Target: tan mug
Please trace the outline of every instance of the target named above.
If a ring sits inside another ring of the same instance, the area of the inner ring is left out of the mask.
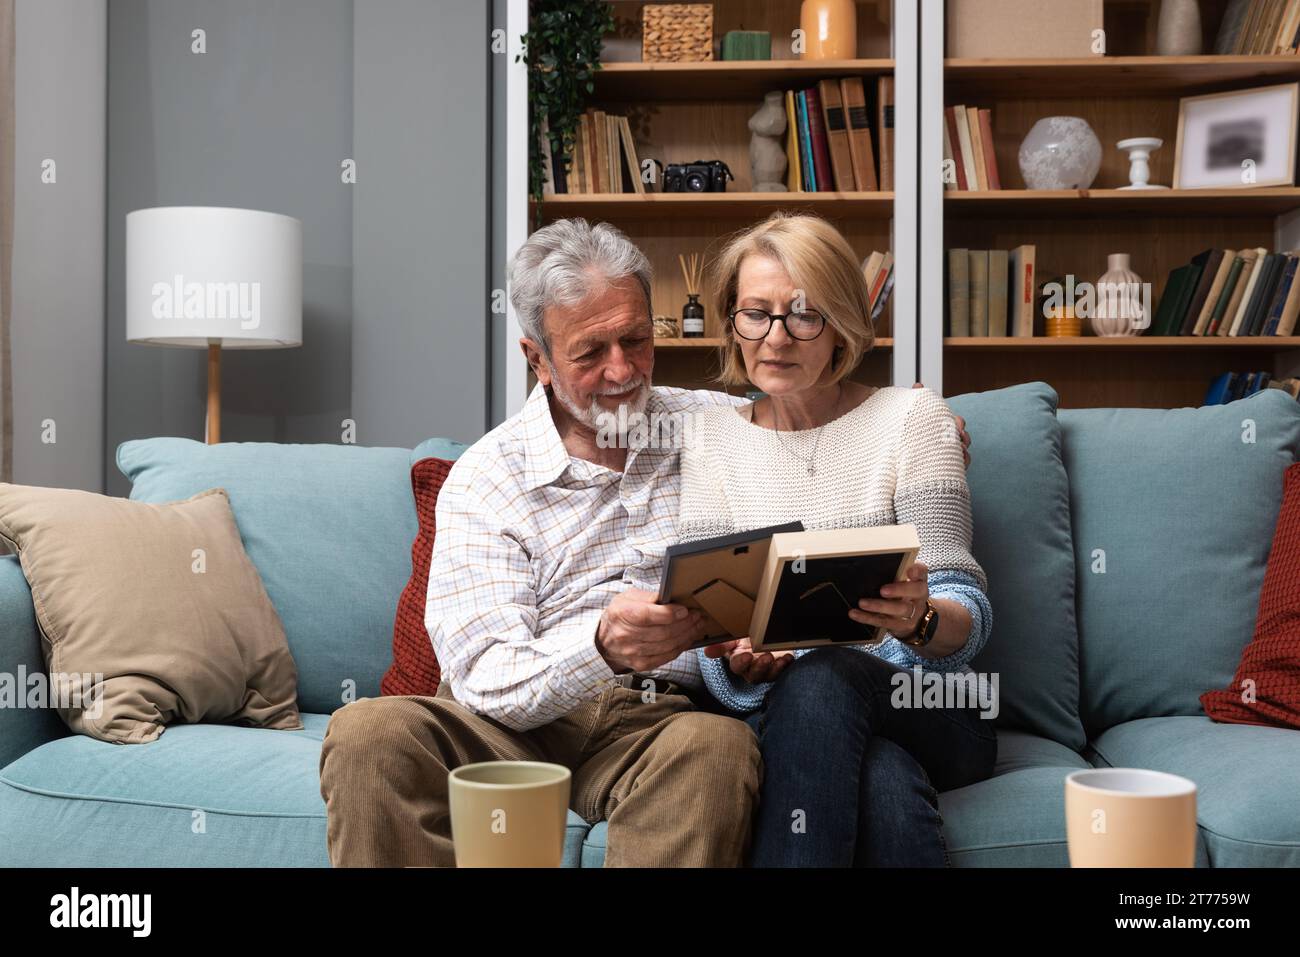
[[[453,770],[449,777],[449,796],[452,836],[457,867],[559,867],[562,859],[571,783],[570,770],[557,764],[524,761],[493,761],[466,765]]]
[[[1185,777],[1152,770],[1127,768],[1077,770],[1065,778],[1065,807],[1069,859],[1072,867],[1194,867],[1197,829],[1196,784]]]

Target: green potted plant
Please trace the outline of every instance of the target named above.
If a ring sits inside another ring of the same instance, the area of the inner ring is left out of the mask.
[[[572,155],[579,118],[594,87],[593,74],[598,69],[602,38],[614,28],[613,8],[609,3],[586,0],[536,0],[532,9],[529,32],[522,37],[524,51],[516,59],[527,64],[529,81],[529,166],[530,196],[540,200],[546,172],[540,131],[545,120],[552,154],[564,158],[566,174]]]

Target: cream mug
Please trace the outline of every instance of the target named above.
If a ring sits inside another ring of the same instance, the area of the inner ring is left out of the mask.
[[[1106,768],[1074,771],[1065,778],[1065,809],[1070,866],[1074,867],[1194,867],[1196,841],[1196,784],[1185,777],[1152,770],[1128,768]]]
[[[563,766],[542,762],[520,761],[492,761],[465,765],[451,771],[448,784],[452,836],[457,867],[557,867],[561,865],[572,774]]]

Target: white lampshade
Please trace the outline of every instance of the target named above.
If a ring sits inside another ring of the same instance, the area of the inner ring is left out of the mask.
[[[129,341],[174,346],[205,346],[218,343],[224,348],[271,348],[297,346],[302,344],[302,223],[293,217],[268,212],[220,207],[162,207],[133,211],[126,216],[126,336]]]

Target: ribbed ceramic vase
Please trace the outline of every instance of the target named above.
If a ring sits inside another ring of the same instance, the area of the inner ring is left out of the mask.
[[[1130,267],[1130,254],[1118,253],[1108,255],[1108,270],[1096,281],[1096,299],[1091,318],[1091,325],[1095,335],[1106,337],[1131,336],[1140,334],[1145,325],[1142,321],[1144,311],[1141,293],[1141,279]]]
[[[1156,45],[1158,54],[1164,56],[1184,56],[1197,55],[1202,52],[1202,26],[1198,0],[1161,0],[1157,29]]]

